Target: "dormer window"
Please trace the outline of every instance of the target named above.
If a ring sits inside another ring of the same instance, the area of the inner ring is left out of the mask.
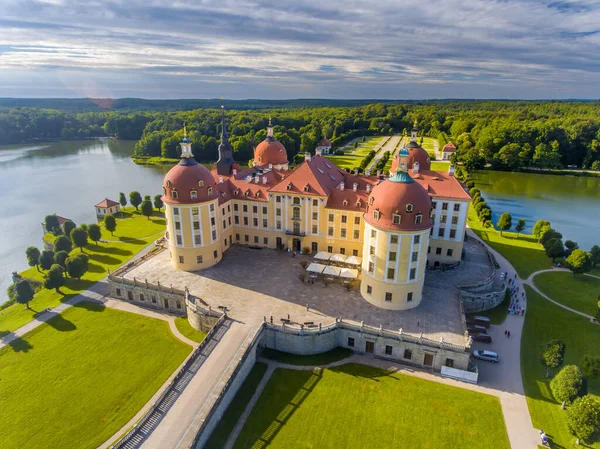
[[[208,188],[207,192],[210,197],[212,194],[212,187],[208,187]]]
[[[401,216],[398,214],[392,214],[392,220],[393,224],[398,225],[400,224],[401,220]]]
[[[255,197],[259,197],[260,195],[260,191],[258,191],[255,193]]]
[[[196,199],[197,197],[197,191],[193,190],[190,193],[190,198],[192,199]]]
[[[234,191],[234,195],[239,195],[239,189],[237,189]]]
[[[413,205],[409,203],[409,204],[406,205],[406,212],[410,212],[409,213],[413,212]]]
[[[380,216],[380,213],[378,209],[375,209],[373,212],[373,217],[375,220],[379,220]]]
[[[417,214],[415,217],[415,224],[420,224],[422,223],[422,219],[423,215],[421,214]]]
[[[259,163],[262,162],[262,157],[259,156],[258,161]]]
[[[166,182],[167,187],[170,187],[171,186],[171,182],[169,181]]]
[[[374,200],[374,197],[371,197],[369,200],[369,204],[372,205]]]
[[[244,192],[244,196],[246,196],[246,198],[249,194],[250,193],[248,189],[247,191]]]
[[[343,202],[343,206],[347,206],[348,205],[348,201],[345,199]]]
[[[363,205],[362,204],[360,200],[358,202],[357,200],[356,207],[359,208]]]
[[[172,190],[172,198],[174,199],[178,199],[178,192],[176,190]]]
[[[309,186],[307,183],[304,187],[304,191],[307,192],[309,191]]]
[[[205,186],[204,185],[204,181],[202,180],[201,180],[198,182],[198,186],[201,187]]]
[[[292,183],[288,183],[286,187],[288,189],[286,190],[291,190],[292,186]]]

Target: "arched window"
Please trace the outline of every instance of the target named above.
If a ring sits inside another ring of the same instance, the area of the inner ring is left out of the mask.
[[[172,190],[172,198],[174,199],[178,199],[178,192],[176,190]]]
[[[208,187],[207,192],[210,197],[212,194],[212,187]]]
[[[375,209],[373,212],[373,217],[376,221],[377,220],[380,218],[380,213],[378,209]]]
[[[197,192],[196,190],[192,190],[190,193],[190,198],[192,199],[196,199],[197,197]]]
[[[374,201],[374,197],[371,197],[369,200],[369,204],[372,205]]]
[[[166,182],[167,187],[170,187],[171,186],[171,182],[169,181]]]
[[[348,201],[345,199],[343,202],[343,206],[347,206],[348,205]]]
[[[421,214],[417,214],[415,217],[415,224],[420,224],[422,223],[422,219],[423,215]]]

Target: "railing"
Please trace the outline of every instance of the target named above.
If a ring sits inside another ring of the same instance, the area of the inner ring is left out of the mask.
[[[344,329],[351,330],[375,336],[382,336],[396,339],[400,341],[405,341],[434,348],[441,348],[464,352],[469,350],[469,345],[459,345],[446,342],[442,340],[438,341],[432,340],[424,337],[406,333],[401,328],[398,332],[385,329],[381,326],[379,328],[363,324],[356,324],[345,322],[339,317],[336,322],[326,325],[321,325],[317,327],[304,327],[302,324],[300,327],[286,324],[265,323],[266,328],[288,333],[299,335],[309,335],[329,332],[336,329]]]
[[[203,435],[213,416],[229,390],[233,381],[234,381],[245,362],[250,355],[257,341],[261,338],[265,323],[260,327],[258,328],[251,342],[247,347],[240,359],[232,374],[228,377],[227,381],[221,390],[217,398],[206,416],[202,421],[195,437],[194,442],[189,448],[195,448],[199,440]]]
[[[162,252],[165,248],[161,246],[157,246],[151,250],[147,253],[140,257],[120,267],[113,272],[112,275],[121,276],[125,274],[125,273],[146,260],[154,256],[160,252]],[[109,278],[111,274],[109,270]]]
[[[148,424],[155,413],[162,414],[158,409],[166,402],[171,400],[169,397],[178,381],[183,377],[206,347],[213,336],[227,318],[225,313],[219,319],[213,328],[209,331],[204,339],[188,359],[168,386],[138,422],[122,437],[114,444],[110,446],[110,449],[114,449],[138,447],[142,444],[145,438],[142,437],[131,445],[127,444],[133,440],[137,432],[147,424]]]
[[[179,289],[172,286],[166,287],[159,283],[155,284],[150,283],[146,280],[142,281],[138,281],[135,277],[131,280],[125,278],[114,273],[108,275],[108,279],[113,282],[122,284],[127,285],[144,287],[148,290],[153,290],[158,292],[162,292],[178,294],[184,296],[188,293],[187,288],[184,290]]]
[[[286,230],[285,233],[287,235],[299,236],[303,237],[306,236],[306,232],[301,231],[297,230]]]

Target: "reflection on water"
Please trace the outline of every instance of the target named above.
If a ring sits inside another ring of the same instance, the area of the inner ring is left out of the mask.
[[[600,178],[499,172],[483,171],[475,173],[473,178],[493,213],[492,220],[495,224],[503,212],[509,212],[513,218],[513,226],[521,218],[526,218],[526,232],[530,232],[537,219],[545,219],[551,222],[552,226],[561,232],[565,238],[578,242],[580,247],[588,250],[595,244],[600,245],[600,236],[597,232],[597,217],[600,217]]]
[[[0,147],[0,200],[3,207],[0,216],[0,303],[6,299],[6,289],[10,282],[11,272],[27,268],[24,252],[27,246],[35,245],[42,249],[42,222],[45,215],[52,213],[73,219],[77,224],[95,222],[94,205],[106,197],[117,200],[121,191],[127,194],[136,189],[143,195],[155,195],[162,192],[162,179],[169,167],[153,166],[136,166],[131,159],[134,141],[103,141],[71,141]]]

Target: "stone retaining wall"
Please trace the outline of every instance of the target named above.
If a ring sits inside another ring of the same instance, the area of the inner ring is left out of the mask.
[[[478,292],[472,293],[461,289],[461,300],[463,307],[465,313],[476,313],[486,311],[496,307],[501,304],[504,299],[506,287],[499,291],[492,292],[476,293]]]

